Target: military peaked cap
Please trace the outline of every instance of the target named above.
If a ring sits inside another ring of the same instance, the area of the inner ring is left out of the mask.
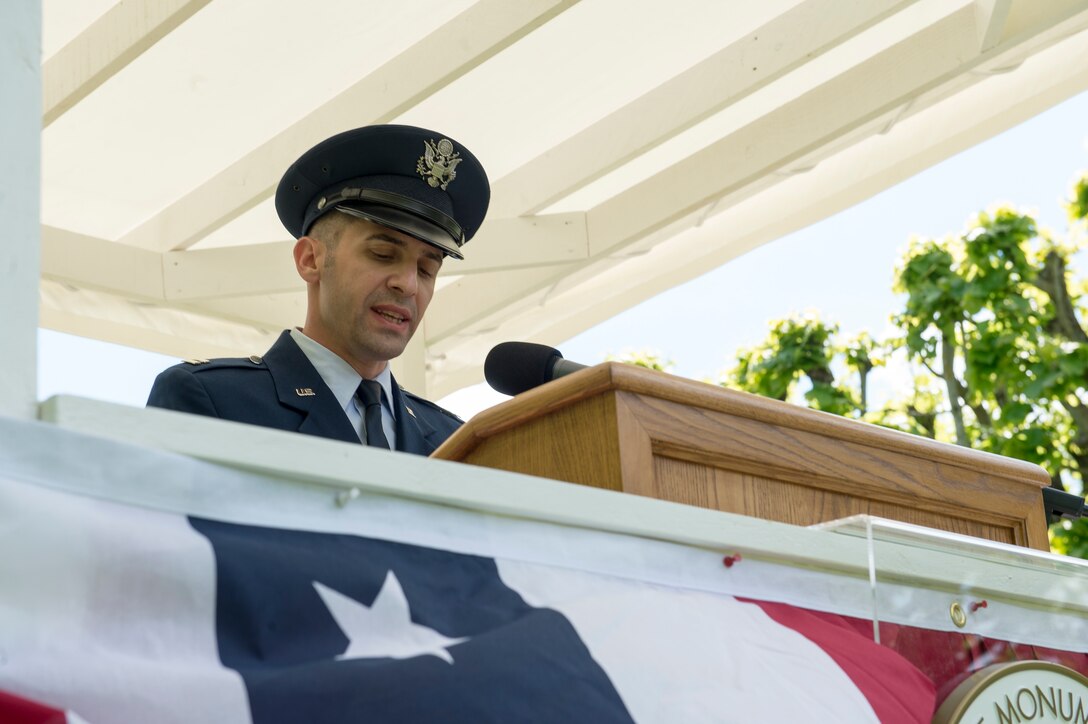
[[[489,182],[482,166],[472,153],[450,138],[430,130],[404,125],[376,125],[350,130],[334,136],[311,148],[289,167],[277,187],[276,208],[281,222],[296,239],[306,235],[317,219],[334,209],[379,223],[433,245],[455,258],[462,259],[460,247],[475,235],[486,214],[490,196]]]

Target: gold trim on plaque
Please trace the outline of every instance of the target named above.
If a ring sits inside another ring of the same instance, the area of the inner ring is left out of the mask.
[[[991,687],[1004,678],[1021,672],[1034,670],[1051,672],[1067,679],[1074,685],[1078,685],[1088,692],[1088,678],[1071,668],[1045,661],[1021,661],[989,666],[977,672],[961,683],[942,703],[932,720],[933,724],[958,724],[966,712],[979,698],[992,691]],[[1085,699],[1081,698],[1075,704],[1085,707]],[[1072,698],[1069,703],[1073,705]]]

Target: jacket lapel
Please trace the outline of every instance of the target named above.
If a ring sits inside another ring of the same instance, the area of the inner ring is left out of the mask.
[[[349,442],[359,443],[359,437],[328,387],[302,351],[292,339],[288,331],[284,331],[264,357],[264,361],[274,381],[280,403],[300,413],[303,417],[297,431],[307,434]]]
[[[421,415],[417,417],[417,413],[406,402],[394,378],[392,384],[396,409],[396,418],[397,450],[405,452],[423,455],[430,455],[438,446],[429,440],[436,431]]]

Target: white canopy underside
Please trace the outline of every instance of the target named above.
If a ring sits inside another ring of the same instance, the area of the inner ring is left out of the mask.
[[[1088,0],[314,0],[44,0],[41,323],[46,327],[182,357],[260,354],[283,329],[303,322],[304,287],[293,268],[290,239],[275,215],[271,196],[282,172],[302,151],[331,134],[368,123],[403,122],[440,130],[470,147],[490,173],[493,195],[487,222],[465,249],[467,260],[445,264],[438,294],[408,352],[394,366],[402,384],[434,398],[481,380],[482,359],[494,343],[512,338],[556,344],[648,298],[791,231],[825,218],[1088,88]]]

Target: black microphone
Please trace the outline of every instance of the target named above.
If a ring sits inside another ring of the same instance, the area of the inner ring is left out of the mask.
[[[545,345],[523,342],[505,342],[497,345],[488,353],[484,367],[485,379],[494,390],[509,395],[516,395],[563,376],[586,368],[587,366],[563,359],[560,351]]]
[[[1048,487],[1041,490],[1050,524],[1063,518],[1076,519],[1081,517],[1088,516],[1088,503],[1078,495],[1064,491],[1054,487]]]

